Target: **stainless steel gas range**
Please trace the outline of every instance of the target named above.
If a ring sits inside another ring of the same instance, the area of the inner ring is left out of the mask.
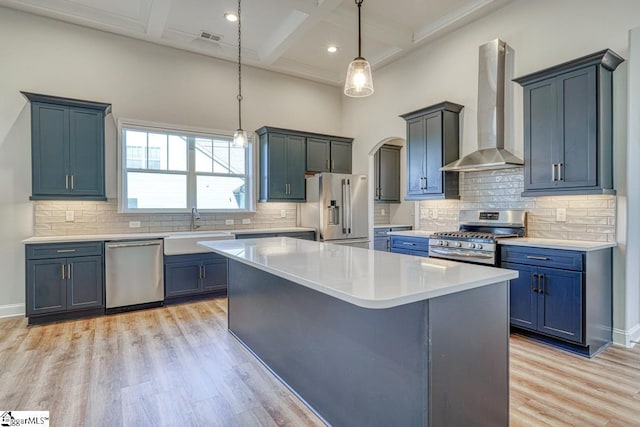
[[[497,244],[499,239],[514,237],[524,237],[526,233],[525,227],[526,213],[522,210],[462,210],[459,215],[460,227],[458,231],[444,232],[438,232],[431,235],[429,241],[429,256],[459,261],[492,265],[497,265],[498,261],[497,252]]]

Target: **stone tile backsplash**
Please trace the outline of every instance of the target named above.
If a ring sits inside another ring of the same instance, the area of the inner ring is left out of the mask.
[[[374,225],[383,224],[390,224],[390,204],[384,203],[374,202]]]
[[[436,200],[419,202],[419,228],[423,230],[442,231],[458,229],[459,223],[458,212],[462,209],[523,209],[527,211],[527,236],[533,237],[572,240],[615,241],[616,197],[596,195],[590,196],[557,196],[524,198],[520,196],[524,188],[524,171],[520,168],[500,170],[462,173],[460,183],[461,200]],[[558,209],[566,209],[566,221],[559,222],[556,218]]]
[[[147,214],[117,213],[117,200],[111,200],[106,202],[78,201],[40,201],[34,202],[35,227],[35,236],[72,235],[184,231],[190,231],[191,215],[187,213],[183,214]],[[200,212],[201,219],[197,221],[198,231],[238,229],[295,227],[297,219],[296,203],[258,203],[254,213],[220,213],[212,214]],[[74,216],[74,222],[66,221],[66,211],[72,211]],[[140,228],[134,228],[129,227],[129,221],[140,221]],[[242,224],[242,219],[249,219],[251,224]],[[234,225],[227,225],[226,220],[234,220]],[[280,217],[283,210],[287,214],[285,218]]]

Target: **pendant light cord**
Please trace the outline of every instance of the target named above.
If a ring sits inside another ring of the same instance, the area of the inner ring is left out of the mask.
[[[358,58],[362,58],[361,53],[361,7],[363,0],[355,0],[355,2],[358,8]]]
[[[237,97],[238,103],[238,115],[239,129],[242,129],[241,118],[241,103],[243,98],[242,95],[242,78],[241,55],[241,0],[238,0],[238,93]]]

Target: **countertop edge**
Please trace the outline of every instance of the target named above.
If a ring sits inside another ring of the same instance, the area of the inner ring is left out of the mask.
[[[550,249],[581,251],[585,252],[617,247],[617,242],[577,241],[536,238],[511,238],[499,240],[499,246],[523,246]]]

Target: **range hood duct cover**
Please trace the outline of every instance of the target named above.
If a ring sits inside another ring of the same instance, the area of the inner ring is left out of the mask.
[[[505,113],[506,53],[507,47],[504,41],[496,39],[480,46],[479,51],[478,111],[477,123],[478,133],[478,150],[471,153],[441,168],[442,171],[454,171],[458,172],[502,169],[520,167],[524,164],[522,160],[504,148],[505,126]]]

